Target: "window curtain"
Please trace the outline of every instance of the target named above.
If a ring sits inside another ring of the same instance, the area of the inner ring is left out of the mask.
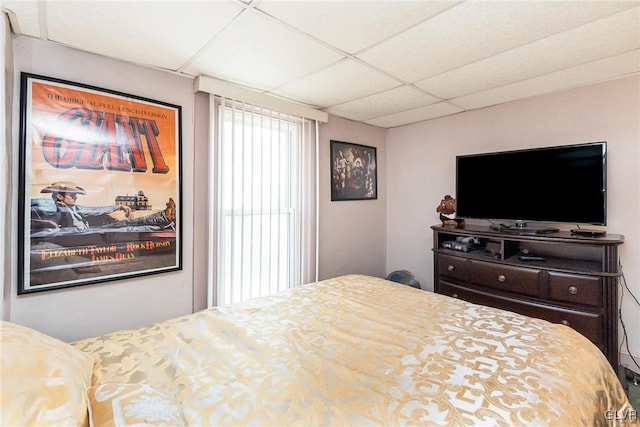
[[[211,130],[210,189],[210,252],[214,258],[210,264],[209,281],[209,306],[229,304],[277,292],[317,280],[317,143],[318,125],[316,121],[299,116],[277,112],[238,100],[210,95]]]

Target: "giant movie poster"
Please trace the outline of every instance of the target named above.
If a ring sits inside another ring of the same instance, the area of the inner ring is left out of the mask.
[[[47,77],[23,73],[21,89],[19,271],[19,294],[106,281],[181,269],[181,158],[181,107],[136,96]]]

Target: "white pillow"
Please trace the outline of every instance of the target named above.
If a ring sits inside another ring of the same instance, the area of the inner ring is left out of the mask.
[[[94,360],[88,355],[66,343],[29,328],[5,321],[0,321],[0,426],[88,426],[88,410],[86,400],[86,390],[91,384]]]

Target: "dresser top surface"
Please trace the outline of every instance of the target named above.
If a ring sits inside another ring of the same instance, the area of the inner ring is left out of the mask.
[[[521,232],[515,227],[507,231],[499,230],[487,225],[467,224],[462,228],[445,227],[438,225],[433,225],[431,228],[435,231],[453,234],[466,235],[473,234],[482,237],[490,237],[502,239],[523,240],[555,241],[560,242],[560,241],[576,243],[612,245],[618,245],[624,243],[624,236],[619,234],[606,234],[595,236],[586,236],[573,234],[570,230],[562,230],[551,232],[545,232],[534,234],[526,232]]]

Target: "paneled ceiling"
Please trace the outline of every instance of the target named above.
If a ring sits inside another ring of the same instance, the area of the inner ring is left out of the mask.
[[[640,1],[525,0],[481,1],[288,1],[254,0],[180,1],[176,0],[130,1],[1,0],[2,8],[9,16],[13,33],[31,36],[105,56],[191,76],[206,75],[326,111],[331,114],[388,128],[640,73]]]

